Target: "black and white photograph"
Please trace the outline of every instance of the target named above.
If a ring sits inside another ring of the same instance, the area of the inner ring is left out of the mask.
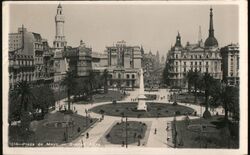
[[[108,1],[55,1],[49,2],[35,1],[3,2],[3,47],[2,51],[3,61],[3,111],[3,144],[4,154],[29,154],[49,152],[64,154],[120,154],[124,153],[137,154],[156,154],[162,152],[166,154],[247,154],[247,116],[248,112],[247,79],[248,54],[247,45],[247,1],[198,2],[138,1]]]

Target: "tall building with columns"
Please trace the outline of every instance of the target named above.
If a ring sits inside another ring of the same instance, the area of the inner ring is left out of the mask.
[[[53,47],[56,49],[63,49],[66,45],[67,47],[67,42],[65,37],[64,34],[64,28],[65,18],[63,14],[63,10],[61,4],[59,4],[57,8],[57,12],[55,18],[55,31],[56,29],[55,39],[53,43]]]
[[[237,44],[231,44],[226,46],[222,48],[221,47],[222,63],[223,79],[228,85],[232,85],[235,86],[239,85],[239,50],[239,45]]]
[[[138,46],[128,46],[125,41],[117,41],[116,45],[111,46],[107,46],[105,52],[107,55],[107,63],[108,67],[107,67],[109,74],[109,85],[116,87],[127,87],[125,88],[138,87],[139,85],[139,71],[142,67],[141,61],[142,57],[142,49]]]
[[[208,73],[216,79],[220,80],[222,79],[221,60],[222,60],[221,56],[218,42],[214,35],[213,16],[213,10],[211,7],[210,12],[209,33],[208,37],[205,41],[205,43],[203,43],[201,36],[201,31],[199,28],[199,35],[198,43],[194,44],[190,44],[188,41],[185,46],[182,45],[181,40],[181,36],[179,32],[176,38],[176,42],[174,46],[170,49],[167,55],[167,61],[170,65],[170,78],[172,86],[183,87],[187,86],[187,79],[186,77],[189,70],[196,70],[201,72],[202,73]]]

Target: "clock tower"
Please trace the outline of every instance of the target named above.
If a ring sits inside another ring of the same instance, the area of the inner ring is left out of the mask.
[[[60,3],[57,8],[57,13],[55,17],[55,21],[56,31],[55,39],[53,43],[53,47],[56,49],[63,49],[67,44],[64,34],[64,25],[65,19],[63,13],[62,7]]]

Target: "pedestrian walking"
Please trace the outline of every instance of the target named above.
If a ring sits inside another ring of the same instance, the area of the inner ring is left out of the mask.
[[[87,131],[86,136],[87,140],[89,137],[89,133]]]
[[[154,134],[158,133],[157,132],[157,129],[155,127]]]

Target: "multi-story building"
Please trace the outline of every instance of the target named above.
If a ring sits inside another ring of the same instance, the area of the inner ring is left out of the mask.
[[[224,81],[229,85],[239,85],[239,45],[237,44],[231,44],[226,46],[222,48],[221,47],[222,62],[223,80]]]
[[[87,48],[85,44],[81,39],[79,47],[77,47],[73,48],[68,46],[63,50],[64,56],[66,59],[69,65],[69,70],[71,70],[74,74],[75,76],[80,77],[85,77],[89,76],[90,72],[92,69],[92,59],[91,55],[92,53],[92,49],[88,47]]]
[[[169,51],[167,57],[167,61],[170,65],[171,69],[170,72],[171,76],[170,77],[171,81],[170,83],[174,86],[184,87],[187,86],[186,76],[188,71],[191,70],[195,70],[199,71],[203,73],[207,72],[208,73],[216,79],[222,79],[221,64],[221,57],[220,50],[218,46],[218,42],[214,36],[213,19],[213,16],[212,7],[210,10],[210,18],[209,35],[204,44],[201,39],[199,40],[197,44],[190,44],[188,41],[185,47],[182,46],[181,41],[181,37],[179,33],[178,34],[176,38],[176,42],[174,46]]]
[[[46,83],[52,84],[54,80],[53,81],[54,74],[54,70],[53,66],[54,68],[53,62],[54,64],[54,54],[50,48],[47,40],[45,39],[42,40],[43,44],[43,56],[44,72],[44,79]]]
[[[33,80],[33,76],[35,68],[34,64],[34,60],[33,55],[27,55],[11,52],[9,52],[9,86],[10,90],[15,88],[17,82],[21,81],[25,81],[32,82]]]
[[[17,55],[24,58],[28,58],[28,59],[32,58],[35,60],[32,60],[33,64],[35,68],[32,74],[30,74],[31,78],[30,76],[31,81],[38,81],[36,82],[43,81],[44,79],[44,62],[43,58],[44,54],[43,50],[44,47],[43,40],[40,34],[32,32],[28,32],[27,29],[22,26],[22,28],[18,28],[18,32],[16,33],[9,33],[9,51],[10,55]]]
[[[114,46],[110,46],[106,47],[105,53],[107,54],[108,58],[108,71],[111,79],[109,81],[109,85],[116,87],[138,87],[139,85],[139,80],[138,76],[139,70],[141,67],[141,61],[142,57],[141,50],[140,46],[128,46],[125,41],[118,41],[116,45]]]

